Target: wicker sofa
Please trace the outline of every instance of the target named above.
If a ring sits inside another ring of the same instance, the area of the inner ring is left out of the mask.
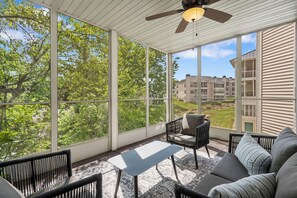
[[[230,183],[249,176],[248,172],[236,157],[234,154],[236,148],[243,134],[230,134],[229,139],[229,147],[228,151],[212,171],[208,174],[202,179],[194,190],[191,190],[184,186],[176,184],[175,189],[175,193],[177,198],[188,198],[192,197],[199,198],[208,198],[207,194],[208,194],[211,189],[216,186],[221,184]],[[277,136],[259,135],[252,135],[253,138],[265,149],[270,153],[273,144]]]
[[[94,175],[90,177],[82,179],[78,179],[73,176],[72,175],[71,156],[70,149],[61,151],[29,157],[0,162],[0,180],[2,187],[0,184],[0,198],[5,192],[8,193],[8,197],[38,197],[42,198],[53,197],[62,197],[66,198],[75,197],[80,197],[84,198],[89,197],[95,197],[97,198],[102,197],[102,175],[100,174]]]

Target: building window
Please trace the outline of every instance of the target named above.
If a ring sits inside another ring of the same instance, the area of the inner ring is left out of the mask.
[[[253,123],[247,122],[245,122],[245,131],[248,132],[253,132]]]
[[[224,88],[224,84],[219,84],[215,83],[214,86],[216,88]]]

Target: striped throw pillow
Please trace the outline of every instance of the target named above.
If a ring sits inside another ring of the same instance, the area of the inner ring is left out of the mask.
[[[266,174],[262,174],[249,176],[232,183],[218,185],[211,189],[208,195],[209,197],[216,198],[228,198],[232,197],[251,198],[273,198],[275,193],[276,185],[276,180],[275,173],[268,173]]]
[[[250,175],[260,174],[268,172],[271,164],[272,163],[272,159],[271,155],[254,140],[249,133],[245,133],[241,140],[240,141],[235,151],[235,155],[246,169],[247,169]]]

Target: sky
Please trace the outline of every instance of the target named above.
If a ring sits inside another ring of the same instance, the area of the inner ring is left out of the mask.
[[[235,77],[235,70],[231,65],[230,61],[236,57],[236,38],[224,41],[208,45],[202,46],[202,76],[210,76],[223,77],[224,75],[227,77]],[[179,61],[178,59],[179,68],[175,75],[176,80],[180,80],[185,79],[186,74],[197,75],[197,49],[193,50],[189,50],[175,54],[174,53],[173,57],[180,57]],[[244,54],[255,49],[256,49],[256,33],[251,33],[242,37],[242,54]]]

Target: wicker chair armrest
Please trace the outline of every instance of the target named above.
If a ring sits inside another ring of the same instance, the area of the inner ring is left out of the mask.
[[[260,145],[266,150],[270,153],[271,151],[271,149],[277,136],[261,134],[251,134],[251,135],[258,143]],[[237,147],[237,146],[244,134],[234,133],[230,133],[229,136],[229,145],[228,152],[233,153],[234,153]]]
[[[101,198],[102,196],[102,175],[103,174],[99,173],[86,178],[67,183],[64,185],[60,186],[56,188],[50,188],[43,190],[45,191],[38,192],[29,196],[31,198],[48,198],[57,197],[57,196],[66,198],[77,197],[90,197]]]
[[[180,133],[182,130],[182,118],[179,118],[175,120],[170,122],[166,123],[166,136],[168,140],[168,136],[171,135]]]
[[[209,197],[205,195],[200,193],[187,188],[187,187],[177,184],[175,184],[175,197],[178,198],[209,198]]]
[[[197,148],[204,146],[209,143],[209,134],[210,124],[210,120],[205,119],[203,124],[199,125],[196,129],[195,133],[196,141]]]

